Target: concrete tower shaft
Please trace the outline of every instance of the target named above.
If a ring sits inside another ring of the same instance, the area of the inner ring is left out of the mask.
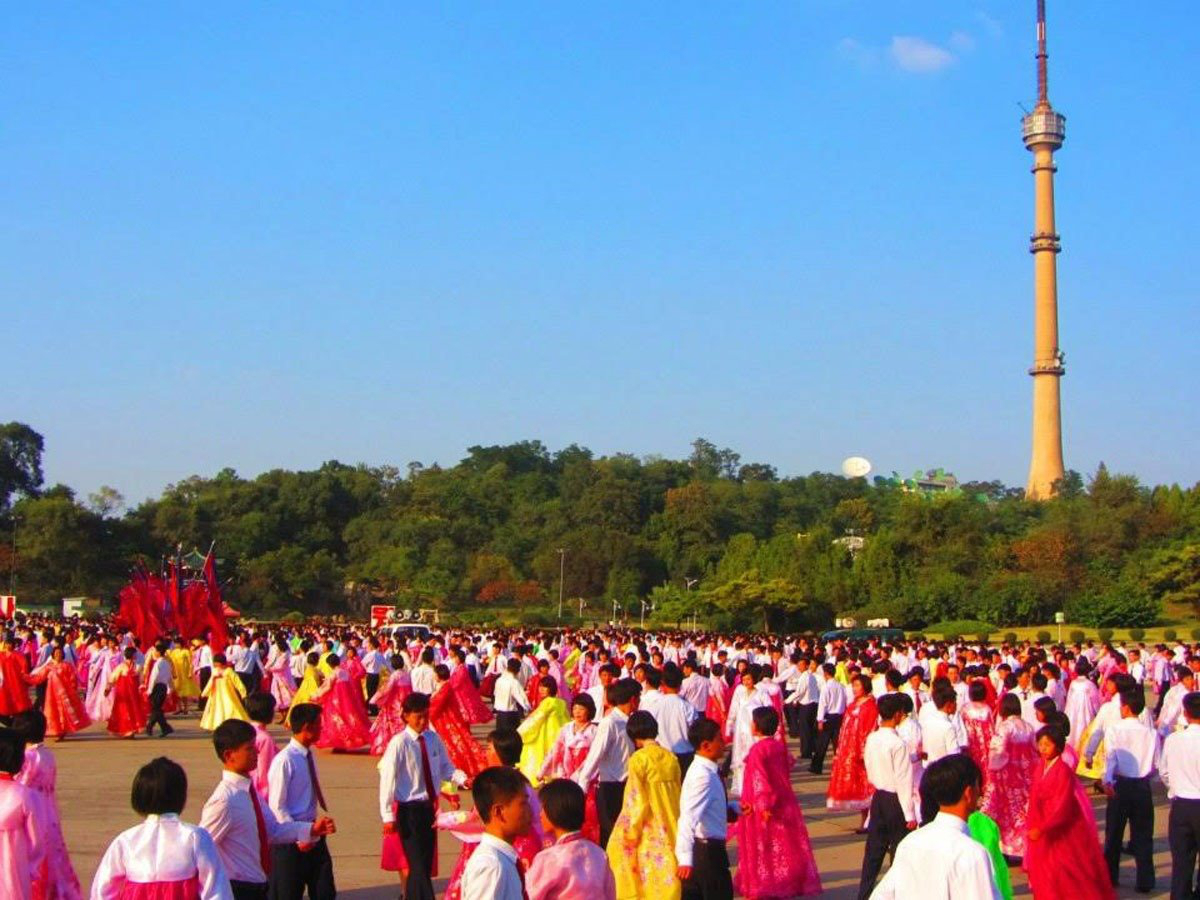
[[[1032,152],[1035,194],[1034,231],[1029,245],[1034,258],[1034,361],[1028,373],[1034,377],[1032,452],[1026,496],[1031,499],[1046,499],[1053,495],[1056,483],[1064,477],[1061,428],[1060,380],[1065,371],[1058,332],[1056,255],[1061,251],[1060,237],[1056,231],[1053,178],[1056,168],[1053,155],[1065,139],[1065,117],[1054,111],[1048,97],[1045,9],[1045,0],[1037,0],[1037,64],[1038,98],[1033,112],[1024,117],[1022,127],[1025,146]]]

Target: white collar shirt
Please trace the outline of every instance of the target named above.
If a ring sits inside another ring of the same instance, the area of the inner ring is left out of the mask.
[[[847,704],[847,697],[842,685],[834,678],[828,678],[821,687],[819,695],[817,715],[817,722],[825,722],[830,715],[844,715]]]
[[[926,754],[927,764],[931,764],[939,758],[961,751],[960,735],[951,716],[941,710],[934,710],[921,724],[923,749]]]
[[[1151,775],[1158,750],[1158,733],[1135,717],[1122,719],[1106,728],[1104,735],[1105,751],[1105,769],[1102,781],[1106,784],[1115,784],[1116,778],[1144,778]]]
[[[910,749],[894,727],[881,727],[869,734],[864,747],[864,761],[868,779],[875,789],[896,794],[907,822],[917,822],[917,816],[913,805],[914,785],[914,775]]]
[[[439,735],[430,728],[419,735],[410,728],[406,727],[391,739],[377,765],[380,774],[379,805],[382,822],[387,823],[395,821],[394,803],[433,802],[437,797],[430,797],[429,790],[438,793],[442,784],[448,781],[460,786],[467,781],[465,773],[455,768]],[[427,791],[425,783],[420,742],[424,740],[432,783]]]
[[[516,677],[507,671],[495,682],[493,702],[494,708],[497,712],[512,712],[519,711],[528,712],[530,708],[529,700]]]
[[[309,762],[313,752],[292,738],[279,752],[272,761],[268,773],[268,801],[275,818],[282,822],[314,822],[317,814],[317,799],[310,773]],[[315,772],[315,758],[312,763]]]
[[[702,714],[706,711],[709,693],[709,683],[707,678],[694,671],[684,679],[680,689],[680,695],[695,708],[698,713]]]
[[[930,823],[910,833],[899,843],[892,866],[871,896],[875,900],[1000,900],[990,856],[983,846],[970,837],[966,822],[948,813],[940,812]]]
[[[696,839],[709,840],[725,840],[727,836],[727,814],[728,802],[716,763],[698,754],[684,777],[681,789],[675,848],[676,861],[679,866],[691,866],[694,858],[694,847]]]
[[[478,846],[464,868],[461,884],[461,900],[523,900],[524,891],[518,868],[518,859],[514,848],[503,840],[485,832],[482,836]]]
[[[627,714],[619,708],[613,708],[599,723],[598,729],[587,756],[575,774],[574,779],[586,791],[593,780],[612,783],[625,781],[628,775],[628,761],[630,753],[630,742],[626,734]]]
[[[1200,802],[1200,724],[1189,724],[1184,730],[1169,735],[1164,742],[1160,765],[1160,777],[1168,788],[1169,796],[1173,799],[1183,799]]]
[[[412,669],[411,677],[413,692],[426,694],[428,696],[432,695],[434,688],[434,670],[429,664],[421,663]]]
[[[693,706],[677,694],[665,694],[660,697],[653,713],[658,726],[657,742],[666,749],[676,754],[693,753],[694,749],[688,739],[688,728],[698,715]]]
[[[255,797],[251,779],[225,770],[220,780],[204,806],[200,824],[212,837],[230,880],[263,885],[269,880],[261,865],[257,820],[254,810]],[[269,845],[310,842],[312,822],[294,822],[280,823],[272,813],[268,805],[259,801]]]

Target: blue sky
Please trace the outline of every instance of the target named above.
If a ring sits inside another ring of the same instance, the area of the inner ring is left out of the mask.
[[[1033,2],[800,1],[788,3],[464,3],[389,9],[382,4],[22,4],[7,11],[1,35],[0,290],[10,377],[0,418],[26,421],[47,436],[46,477],[86,492],[110,483],[134,502],[191,473],[312,467],[329,458],[368,463],[455,462],[469,445],[539,438],[549,444],[682,457],[698,435],[792,474],[835,469],[845,455],[864,454],[883,472],[944,465],[961,476],[1023,483],[1028,463],[1032,327],[1031,178],[1018,120],[1034,94]],[[1051,99],[1069,120],[1057,178],[1067,466],[1090,472],[1100,460],[1151,482],[1197,481],[1197,230],[1200,85],[1194,56],[1195,4],[1170,0],[1135,22],[1132,4],[1050,2]]]

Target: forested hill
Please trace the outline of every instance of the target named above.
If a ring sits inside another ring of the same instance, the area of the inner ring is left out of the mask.
[[[552,453],[538,441],[470,449],[463,460],[449,469],[412,463],[405,469],[328,462],[315,471],[274,470],[248,480],[227,469],[210,478],[190,477],[167,487],[161,496],[124,512],[119,495],[106,489],[84,500],[65,487],[41,485],[41,438],[25,425],[0,425],[0,573],[7,576],[16,517],[18,594],[24,603],[82,594],[111,596],[139,555],[156,568],[167,549],[216,546],[232,602],[255,613],[363,611],[372,600],[395,599],[405,607],[440,607],[483,622],[497,610],[522,610],[530,621],[556,612],[560,587],[572,615],[586,599],[585,617],[604,618],[614,598],[638,617],[641,597],[656,605],[651,621],[676,622],[695,610],[709,625],[825,625],[835,614],[886,615],[913,628],[949,618],[976,618],[998,625],[1049,621],[1059,609],[1083,624],[1152,625],[1162,603],[1195,604],[1200,597],[1200,487],[1143,487],[1133,476],[1109,474],[1102,465],[1087,482],[1072,472],[1055,501],[1031,504],[997,482],[968,484],[958,497],[920,497],[888,484],[825,474],[780,479],[771,465],[741,463],[738,454],[697,439],[689,459],[599,457],[576,445]],[[851,553],[846,537],[862,537],[861,548]]]

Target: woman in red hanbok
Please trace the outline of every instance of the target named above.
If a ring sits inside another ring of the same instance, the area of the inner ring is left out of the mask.
[[[470,725],[480,725],[490,722],[494,717],[493,711],[483,703],[479,691],[471,677],[464,652],[456,646],[450,652],[456,661],[456,665],[449,678],[449,685],[452,690],[452,697],[463,719]]]
[[[822,888],[810,840],[800,808],[790,782],[790,772],[794,761],[783,744],[771,738],[779,731],[780,718],[773,708],[761,707],[753,712],[755,742],[746,757],[741,796],[741,815],[732,830],[738,842],[739,861],[735,881],[737,891],[750,900],[772,900],[819,894]]]
[[[706,716],[716,722],[724,734],[729,708],[729,696],[731,689],[724,678],[724,666],[719,663],[714,663],[709,678],[709,692],[706,710]]]
[[[1037,732],[1036,747],[1042,763],[1035,766],[1028,812],[1028,843],[1023,865],[1035,900],[1110,900],[1116,896],[1100,846],[1093,811],[1082,786],[1074,772],[1061,758],[1066,739],[1059,728],[1046,727]]]
[[[989,749],[995,726],[992,706],[986,701],[987,691],[983,680],[972,680],[968,687],[969,700],[961,707],[960,716],[968,740],[966,751],[984,774],[984,785],[987,786]]]
[[[392,738],[406,727],[402,714],[402,705],[405,698],[412,692],[411,677],[405,668],[404,657],[399,653],[394,653],[391,657],[392,674],[369,701],[373,705],[379,710],[371,729],[371,742],[370,751],[372,755],[381,756]]]
[[[360,749],[370,743],[370,723],[361,689],[341,665],[340,658],[335,654],[331,654],[325,659],[332,672],[312,696],[312,701],[323,707],[321,736],[316,745],[321,748],[331,748],[336,751],[351,751]]]
[[[472,779],[488,765],[483,747],[471,736],[469,726],[459,710],[450,681],[450,671],[444,663],[434,667],[436,682],[434,692],[430,699],[430,724],[445,743],[451,761]]]
[[[110,733],[132,739],[145,727],[149,717],[149,703],[141,687],[135,662],[136,651],[132,646],[124,650],[124,659],[111,673],[105,692],[112,700],[111,712],[108,720],[107,729]]]
[[[828,786],[826,806],[831,809],[861,811],[865,815],[870,805],[874,790],[867,777],[864,758],[864,752],[867,736],[878,726],[878,709],[871,693],[871,682],[868,676],[860,674],[851,679],[853,698],[843,717]]]
[[[0,644],[0,716],[11,716],[28,709],[32,706],[29,694],[27,677],[29,670],[28,658],[16,650],[11,637],[6,637]]]
[[[1027,817],[1030,789],[1038,761],[1034,728],[1022,718],[1020,701],[1017,695],[1010,693],[1000,699],[999,717],[989,747],[985,785],[979,809],[997,822],[1000,832],[1002,853],[1014,857],[1023,857],[1026,850]]]
[[[47,723],[46,735],[60,741],[69,734],[82,730],[91,723],[78,688],[78,681],[74,668],[66,661],[63,647],[55,647],[49,660],[39,668],[34,670],[29,677],[31,683],[47,682],[44,711]]]
[[[591,696],[585,693],[578,693],[573,699],[571,706],[572,720],[561,727],[554,742],[542,763],[538,776],[540,782],[558,778],[572,778],[586,758],[599,727],[593,720],[595,713],[595,704]],[[585,809],[585,819],[582,832],[589,840],[599,844],[599,825],[596,804],[596,784],[592,783],[587,789]]]

